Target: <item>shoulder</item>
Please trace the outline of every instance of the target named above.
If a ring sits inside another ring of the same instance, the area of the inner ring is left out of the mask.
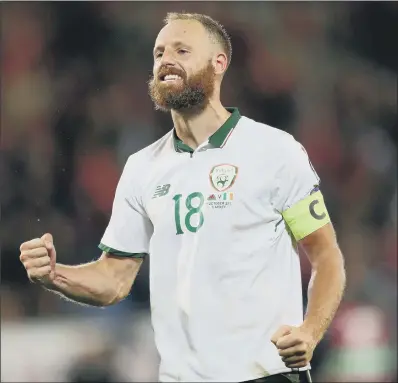
[[[136,188],[144,182],[144,170],[152,169],[156,162],[165,154],[170,153],[173,149],[172,130],[150,145],[129,156],[124,166],[119,184],[124,185],[131,189],[133,184]]]
[[[241,117],[240,124],[240,128],[237,130],[236,134],[239,141],[248,143],[249,147],[256,148],[264,153],[269,153],[280,158],[287,158],[294,154],[305,152],[303,146],[297,141],[293,135],[275,127],[254,120],[244,116]]]
[[[133,154],[129,156],[125,166],[125,170],[130,170],[138,168],[149,165],[155,161],[164,154],[169,153],[173,150],[172,129],[162,137],[153,143],[140,150]]]

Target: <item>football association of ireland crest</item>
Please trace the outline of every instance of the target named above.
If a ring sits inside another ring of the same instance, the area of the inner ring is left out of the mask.
[[[214,189],[221,192],[226,190],[230,188],[234,183],[236,179],[238,173],[238,169],[236,166],[229,164],[222,164],[214,166],[211,170],[210,175],[210,182]]]

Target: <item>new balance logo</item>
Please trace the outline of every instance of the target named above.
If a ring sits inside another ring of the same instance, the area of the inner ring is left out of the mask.
[[[153,199],[155,198],[164,196],[168,194],[170,188],[170,184],[164,184],[166,185],[161,185],[157,186],[154,194],[152,198]]]

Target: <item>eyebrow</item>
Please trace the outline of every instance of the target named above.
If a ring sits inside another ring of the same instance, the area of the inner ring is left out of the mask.
[[[189,44],[184,43],[181,41],[176,41],[172,43],[173,48],[174,47],[183,46],[188,48],[191,49],[191,46],[187,45]],[[162,44],[159,45],[154,47],[153,53],[154,55],[157,51],[164,50],[164,45]]]

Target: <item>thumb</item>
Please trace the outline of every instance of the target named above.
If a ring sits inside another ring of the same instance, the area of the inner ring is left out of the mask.
[[[271,342],[276,346],[276,344],[279,338],[284,336],[290,334],[292,327],[287,325],[282,325],[282,326],[278,328],[278,329],[273,335],[271,338]]]
[[[45,245],[48,251],[48,254],[50,258],[50,264],[51,270],[50,277],[51,279],[55,278],[55,273],[56,257],[56,253],[55,248],[53,242],[53,236],[49,233],[47,233],[43,235],[41,239],[45,242]]]
[[[53,236],[49,233],[45,233],[41,238],[45,243],[46,248],[49,250],[53,247]]]

